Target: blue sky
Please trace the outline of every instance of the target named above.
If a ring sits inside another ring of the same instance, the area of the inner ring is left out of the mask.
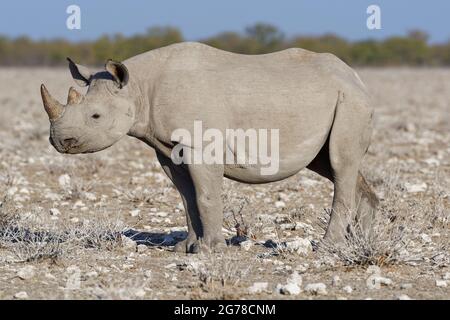
[[[94,39],[103,34],[121,33],[127,35],[145,32],[150,26],[173,26],[179,28],[187,40],[198,40],[225,31],[242,31],[247,26],[259,22],[266,22],[276,25],[289,36],[297,34],[315,35],[332,32],[352,40],[371,38],[380,39],[393,35],[404,35],[410,29],[421,29],[430,34],[432,42],[443,42],[450,39],[450,1],[444,0],[415,1],[409,0],[348,0],[344,1],[330,0],[175,0],[156,1],[134,0],[109,1],[77,0],[39,1],[11,0],[2,2],[0,6],[0,34],[14,37],[25,35],[35,39],[62,37],[74,41]],[[382,30],[368,30],[366,26],[366,8],[371,4],[378,4],[381,8]],[[66,7],[71,4],[78,4],[81,9],[81,30],[68,30],[65,23],[67,18]]]

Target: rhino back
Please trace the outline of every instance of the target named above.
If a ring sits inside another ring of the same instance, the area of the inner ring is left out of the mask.
[[[274,53],[261,55],[246,55],[231,53],[197,43],[182,43],[158,49],[134,58],[134,64],[140,65],[140,70],[152,85],[151,105],[153,118],[154,132],[169,144],[171,134],[175,129],[184,128],[193,131],[194,120],[202,120],[204,128],[216,128],[224,131],[228,128],[257,129],[279,129],[281,166],[285,163],[287,174],[293,173],[313,159],[325,142],[332,124],[336,103],[340,91],[350,92],[363,96],[365,89],[355,72],[339,59],[329,54],[319,54],[296,48],[289,49]]]

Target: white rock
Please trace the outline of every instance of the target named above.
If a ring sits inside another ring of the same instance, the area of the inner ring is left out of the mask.
[[[286,249],[292,252],[296,252],[297,254],[304,255],[308,255],[311,251],[312,253],[312,247],[311,243],[308,239],[304,238],[297,238],[294,240],[285,242]]]
[[[404,294],[401,294],[397,296],[397,299],[400,300],[411,300],[411,299],[408,295]]]
[[[366,284],[369,289],[380,289],[381,285],[388,286],[392,284],[392,280],[388,278],[375,274],[373,274],[366,280]]]
[[[85,199],[89,200],[90,201],[95,201],[97,200],[97,196],[96,198],[95,194],[89,192],[85,192],[83,195]]]
[[[134,217],[138,216],[140,212],[140,209],[133,209],[135,210],[131,210],[130,213],[131,216]]]
[[[300,288],[302,285],[302,276],[296,271],[295,271],[288,277],[287,282],[288,283],[292,283],[297,284]]]
[[[44,277],[51,280],[55,280],[57,279],[54,275],[50,273],[47,273],[43,276],[46,276]]]
[[[52,208],[48,211],[50,211],[50,215],[54,216],[58,216],[62,214],[61,213],[57,208]]]
[[[82,200],[78,200],[74,203],[73,208],[73,209],[77,209],[79,207],[85,207],[85,205]]]
[[[35,273],[35,267],[30,265],[21,268],[17,271],[17,275],[20,279],[24,280],[28,280],[34,277]]]
[[[145,278],[150,279],[152,278],[152,271],[150,270],[145,270],[144,273]]]
[[[308,263],[305,263],[298,265],[294,268],[298,271],[302,273],[306,272],[308,270],[309,266],[309,264]]]
[[[19,299],[28,299],[28,295],[27,292],[23,291],[21,291],[17,293],[14,296],[14,298]]]
[[[443,288],[447,287],[447,281],[445,280],[436,280],[436,285],[437,287],[441,287]]]
[[[300,294],[301,290],[299,286],[295,283],[288,283],[285,285],[278,284],[276,290],[280,293],[284,295],[296,295]]]
[[[67,174],[63,174],[58,178],[58,182],[61,188],[66,189],[70,187],[71,179],[69,175]]]
[[[344,286],[342,289],[345,293],[350,294],[354,291],[353,290],[352,287],[347,285],[348,286]]]
[[[171,263],[167,265],[164,267],[168,269],[175,268],[176,268],[177,264],[175,263]]]
[[[162,212],[157,212],[155,215],[159,217],[162,217],[163,218],[168,216],[168,213],[166,212],[160,211]]]
[[[302,179],[299,182],[301,185],[309,187],[316,185],[318,182],[318,181],[310,179],[306,177]]]
[[[147,246],[143,244],[139,244],[138,246],[137,244],[137,252],[139,253],[143,253],[147,251],[148,251],[148,246]]]
[[[341,282],[341,280],[339,276],[338,275],[334,275],[336,276],[333,276],[332,281],[332,286],[340,286]]]
[[[59,201],[61,198],[61,196],[55,193],[49,192],[45,194],[44,197],[45,198],[52,201]]]
[[[131,251],[135,251],[137,246],[137,243],[131,239],[123,235],[121,237],[122,244],[124,248],[129,250]]]
[[[284,201],[276,201],[275,203],[275,207],[278,208],[284,208],[286,205]]]
[[[145,297],[146,293],[144,289],[140,288],[138,289],[136,289],[135,293],[134,291],[134,295],[138,298],[142,298]]]
[[[435,165],[436,166],[440,165],[440,161],[438,159],[434,158],[427,158],[429,159],[425,159],[424,162],[431,166]]]
[[[18,188],[14,186],[15,187],[10,187],[7,191],[7,193],[9,196],[13,196],[18,190]]]
[[[375,265],[373,265],[369,266],[366,270],[366,273],[370,274],[374,274],[379,275],[381,274],[381,270],[380,267],[379,267]]]
[[[400,285],[400,289],[404,290],[409,289],[410,289],[414,286],[410,283],[404,283]]]
[[[444,280],[450,280],[450,272],[446,272],[444,276],[443,277]]]
[[[244,241],[243,241],[239,243],[240,247],[242,247],[245,251],[249,251],[252,246],[253,246],[253,242],[250,240],[246,240]]]
[[[427,188],[427,184],[424,182],[422,183],[415,184],[405,183],[405,187],[407,191],[407,192],[412,193],[417,193],[426,191]]]
[[[267,290],[268,286],[268,282],[255,282],[248,288],[248,292],[251,294],[255,294],[260,293]]]
[[[312,284],[307,284],[305,287],[305,291],[310,294],[317,295],[325,295],[327,294],[326,285],[323,283],[310,283]]]
[[[424,233],[423,232],[420,236],[424,244],[425,243],[431,243],[432,241],[431,237],[428,235]]]

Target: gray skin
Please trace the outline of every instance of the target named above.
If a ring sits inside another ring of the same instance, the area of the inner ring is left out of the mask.
[[[96,152],[107,148],[126,135],[135,137],[155,149],[159,162],[180,193],[186,211],[188,230],[187,238],[175,246],[174,251],[195,252],[202,248],[213,248],[226,244],[222,234],[223,208],[221,197],[223,177],[246,183],[266,183],[286,179],[306,167],[334,182],[334,195],[330,220],[325,235],[325,240],[343,244],[349,233],[349,226],[356,220],[365,234],[369,234],[377,203],[377,199],[359,171],[362,159],[368,148],[371,136],[373,111],[367,90],[355,72],[332,54],[320,54],[297,48],[261,55],[243,55],[222,51],[203,44],[187,42],[168,46],[137,55],[121,63],[108,60],[103,71],[94,73],[68,59],[72,76],[80,86],[89,86],[85,97],[70,87],[68,101],[65,106],[53,99],[42,84],[41,90],[44,106],[50,118],[50,141],[58,152],[73,154]],[[171,159],[171,151],[181,141],[171,141],[171,134],[175,129],[184,128],[193,131],[194,120],[203,120],[203,127],[220,129],[223,133],[228,128],[279,129],[279,171],[272,175],[261,175],[260,165],[174,164]]]

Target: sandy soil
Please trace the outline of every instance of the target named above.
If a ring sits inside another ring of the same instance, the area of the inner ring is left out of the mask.
[[[225,181],[223,197],[226,201],[224,231],[231,244],[224,253],[188,255],[171,252],[173,244],[185,236],[185,217],[179,196],[157,163],[153,151],[137,140],[127,137],[112,147],[98,154],[74,156],[58,154],[48,142],[48,121],[40,100],[39,86],[42,81],[60,101],[65,101],[68,88],[73,84],[67,69],[0,69],[0,254],[0,299],[194,299],[215,298],[223,299],[450,299],[449,251],[450,121],[450,70],[406,69],[359,70],[361,76],[373,94],[376,108],[376,125],[372,144],[365,159],[363,171],[381,199],[381,204],[374,237],[369,239],[355,237],[343,248],[331,246],[316,248],[324,232],[333,191],[331,183],[306,170],[283,182],[254,186]],[[240,232],[246,228],[248,237],[237,237],[236,223]]]

